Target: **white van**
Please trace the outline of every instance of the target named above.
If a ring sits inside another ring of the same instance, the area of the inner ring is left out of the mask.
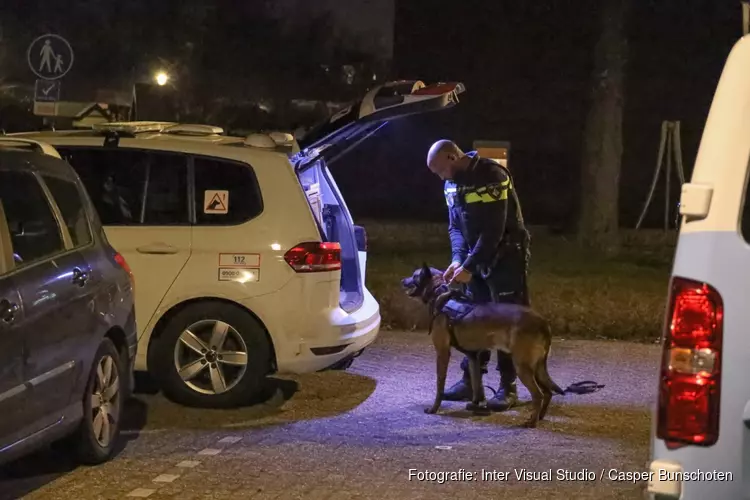
[[[747,188],[750,157],[750,36],[744,36],[733,48],[724,67],[705,126],[692,178],[683,186],[680,203],[682,222],[673,267],[662,349],[663,357],[659,377],[658,396],[652,433],[649,490],[650,498],[694,500],[750,498],[750,291],[743,291],[750,283],[750,199]]]
[[[379,304],[365,287],[366,232],[355,224],[327,166],[393,119],[417,113],[446,109],[457,103],[457,96],[465,88],[460,84],[425,85],[420,81],[395,82],[374,88],[361,100],[341,111],[297,141],[288,134],[257,134],[247,137],[226,136],[219,127],[155,122],[106,123],[82,130],[12,134],[51,144],[73,166],[85,184],[101,217],[108,240],[125,258],[135,277],[136,317],[139,339],[135,370],[150,373],[170,399],[186,405],[216,407],[233,406],[247,401],[260,389],[263,378],[270,373],[304,373],[332,367],[344,367],[376,338],[381,323]]]

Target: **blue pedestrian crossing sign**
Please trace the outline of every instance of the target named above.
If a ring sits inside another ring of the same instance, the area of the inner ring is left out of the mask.
[[[37,79],[35,85],[34,101],[39,102],[56,102],[60,100],[61,80],[47,80]]]
[[[38,77],[43,80],[56,80],[66,75],[72,67],[74,60],[74,54],[71,45],[61,36],[54,34],[45,34],[32,41],[27,50],[27,61],[32,72]]]

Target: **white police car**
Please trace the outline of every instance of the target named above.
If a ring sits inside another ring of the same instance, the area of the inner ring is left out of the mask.
[[[750,293],[746,288],[750,283],[750,200],[747,187],[750,156],[750,37],[746,36],[736,43],[726,62],[710,109],[690,183],[683,185],[680,203],[682,221],[673,267],[663,343],[663,359],[659,375],[658,398],[652,434],[649,492],[651,499],[677,499],[690,500],[750,498],[750,325]]]
[[[228,137],[219,127],[151,122],[107,123],[91,129],[14,134],[52,144],[75,169],[90,193],[111,244],[125,257],[135,276],[136,315],[140,343],[134,370],[150,372],[167,396],[182,404],[215,407],[231,406],[245,402],[260,389],[263,378],[270,373],[302,373],[344,365],[376,339],[381,321],[378,303],[365,287],[366,233],[355,224],[327,166],[391,120],[412,114],[444,109],[455,105],[463,84],[425,85],[420,81],[395,82],[374,88],[360,101],[341,111],[297,141],[287,134]]]

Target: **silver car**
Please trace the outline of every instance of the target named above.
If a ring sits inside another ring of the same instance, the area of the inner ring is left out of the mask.
[[[74,170],[49,146],[31,141],[0,137],[0,416],[0,464],[29,453],[42,445],[58,442],[76,454],[82,463],[94,464],[106,461],[112,456],[119,434],[124,402],[131,392],[132,368],[137,346],[132,276],[125,261],[109,244],[86,192]]]

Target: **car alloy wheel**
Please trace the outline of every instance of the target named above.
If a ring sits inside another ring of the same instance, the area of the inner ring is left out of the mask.
[[[98,444],[103,448],[107,448],[113,440],[118,424],[120,401],[120,379],[115,361],[110,355],[105,355],[100,360],[96,369],[96,374],[91,396],[91,413],[93,434]]]
[[[248,349],[241,335],[230,324],[217,320],[203,320],[194,323],[182,331],[174,350],[174,362],[176,371],[187,386],[194,391],[208,395],[217,395],[231,390],[242,378],[247,370],[248,356]]]

